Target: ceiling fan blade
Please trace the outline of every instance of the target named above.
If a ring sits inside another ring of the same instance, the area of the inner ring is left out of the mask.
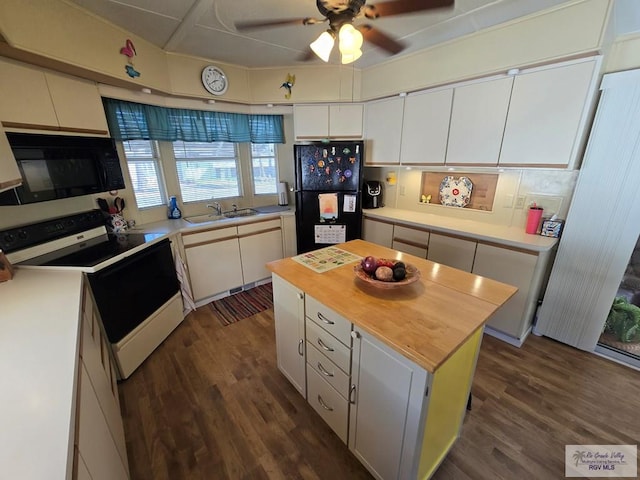
[[[454,0],[397,0],[393,1],[388,1],[370,5],[363,6],[363,13],[366,18],[373,19],[380,17],[392,16],[440,8],[449,7],[454,5]]]
[[[290,25],[309,25],[324,22],[326,19],[321,20],[307,17],[302,19],[278,19],[262,21],[261,20],[251,21],[241,21],[234,24],[237,31],[244,31]]]
[[[393,54],[397,54],[405,48],[405,45],[369,25],[364,25],[356,27],[362,33],[364,40],[369,42]]]

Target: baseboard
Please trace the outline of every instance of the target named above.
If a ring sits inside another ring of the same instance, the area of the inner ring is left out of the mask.
[[[515,338],[494,329],[488,326],[484,326],[484,333],[501,340],[509,344],[520,348],[532,330],[531,326],[528,328],[520,339]]]

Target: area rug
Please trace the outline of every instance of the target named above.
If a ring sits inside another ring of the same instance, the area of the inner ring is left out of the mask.
[[[272,283],[267,283],[229,296],[212,302],[208,304],[222,325],[226,326],[261,312],[273,306]]]

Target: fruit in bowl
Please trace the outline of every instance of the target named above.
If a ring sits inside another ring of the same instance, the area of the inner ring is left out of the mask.
[[[404,262],[389,259],[379,258],[368,256],[363,258],[360,265],[362,272],[363,272],[372,279],[384,282],[400,282],[406,279],[407,275],[407,267]]]

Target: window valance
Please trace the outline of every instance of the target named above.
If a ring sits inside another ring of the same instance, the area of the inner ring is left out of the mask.
[[[211,142],[222,141],[239,143],[244,142],[259,143],[285,143],[283,121],[283,115],[246,114],[206,111],[162,107],[108,98],[103,99],[108,125],[112,138],[123,141],[130,140],[146,140],[200,142]]]

